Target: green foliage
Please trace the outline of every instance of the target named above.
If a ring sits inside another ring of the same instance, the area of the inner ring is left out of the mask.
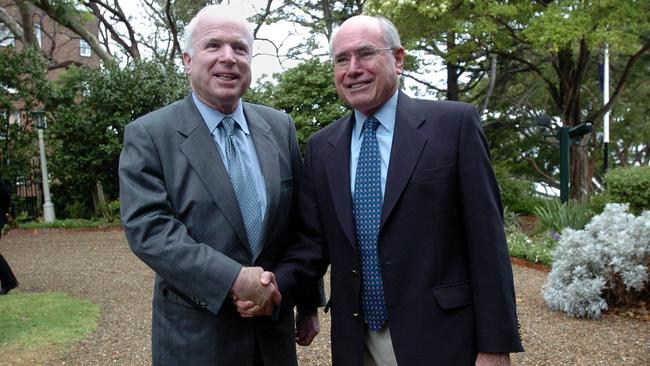
[[[25,347],[39,347],[57,345],[62,349],[64,345],[82,339],[89,333],[95,330],[100,311],[98,306],[88,301],[75,299],[64,294],[55,292],[37,293],[31,294],[16,292],[8,296],[1,296],[0,301],[0,348],[17,345]]]
[[[547,200],[541,205],[535,208],[535,215],[539,218],[538,225],[536,229],[538,232],[543,231],[552,230],[560,234],[565,228],[569,228],[577,230],[583,229],[595,213],[587,203],[579,203],[571,201],[563,203],[557,198],[552,200]]]
[[[647,101],[648,47],[647,35],[650,31],[650,2],[640,0],[548,1],[436,0],[368,0],[365,6],[368,13],[384,15],[393,21],[399,29],[404,45],[415,59],[406,65],[407,75],[415,75],[414,79],[425,79],[426,69],[432,65],[439,70],[441,62],[448,74],[446,90],[439,85],[423,84],[429,92],[438,95],[445,92],[451,99],[454,86],[458,88],[458,99],[482,105],[488,89],[488,62],[493,56],[498,60],[494,91],[490,97],[485,119],[491,127],[501,127],[491,135],[490,142],[500,159],[507,158],[512,165],[511,174],[533,177],[538,181],[557,186],[558,176],[557,141],[553,138],[540,139],[541,135],[532,131],[532,122],[535,116],[545,114],[552,117],[553,125],[547,136],[555,135],[559,126],[573,126],[588,120],[594,121],[594,131],[600,131],[602,95],[598,90],[598,64],[602,62],[602,48],[606,42],[610,46],[611,90],[616,90],[618,85],[636,81],[625,94],[634,94],[638,88],[642,92],[627,99],[616,115],[620,121],[622,115],[632,116],[624,134],[616,137],[616,146],[625,146],[625,150],[616,152],[629,164],[648,162],[648,144]],[[591,168],[588,157],[598,152],[595,132],[571,153],[571,168],[581,172],[571,175],[572,196],[583,201],[585,192],[591,192],[592,175],[600,181],[599,173]],[[616,123],[612,127],[621,131],[623,124]],[[634,65],[628,75],[626,66]],[[617,99],[614,108],[622,99]]]
[[[39,51],[32,48],[28,48],[18,51],[11,46],[8,47],[0,47],[0,160],[1,174],[6,183],[15,182],[18,177],[29,176],[32,172],[32,159],[38,151],[36,143],[36,135],[31,123],[29,112],[40,108],[52,98],[52,88],[46,77],[47,65]],[[22,123],[9,123],[9,117],[18,108],[25,112],[19,115]]]
[[[18,227],[24,229],[33,229],[52,228],[67,229],[90,228],[103,228],[115,226],[115,221],[110,221],[102,219],[97,220],[97,219],[58,219],[51,223],[37,222],[33,222],[33,221],[18,223]]]
[[[501,193],[501,199],[504,206],[510,211],[517,214],[532,214],[537,206],[543,201],[535,191],[533,182],[525,179],[516,177],[509,172],[507,165],[498,162],[494,164],[495,172]]]
[[[639,62],[641,67],[634,68],[627,86],[613,108],[611,116],[610,131],[612,142],[609,146],[611,150],[610,159],[610,166],[627,166],[638,165],[645,166],[650,165],[650,102],[650,83],[646,82],[650,79],[650,54],[645,54]]]
[[[107,222],[114,222],[116,223],[120,221],[120,204],[119,200],[109,201],[106,198],[105,194],[104,194],[102,185],[98,181],[97,186],[97,197],[96,210],[102,219]]]
[[[112,66],[99,70],[91,70],[83,68],[71,68],[59,81],[59,102],[53,113],[55,121],[48,131],[48,142],[55,153],[48,159],[54,176],[52,190],[55,202],[66,203],[63,212],[56,212],[62,217],[89,217],[97,208],[94,200],[97,182],[101,183],[108,201],[118,198],[118,179],[117,172],[125,125],[134,119],[183,97],[190,91],[185,76],[175,69],[152,62],[141,61],[133,63],[122,69]]]
[[[332,81],[332,67],[330,62],[322,62],[314,58],[282,73],[273,75],[275,82],[267,82],[249,91],[243,99],[256,103],[264,104],[290,114],[294,120],[300,145],[304,148],[307,139],[315,132],[341,117],[348,111],[339,99]]]
[[[556,240],[546,233],[530,237],[518,229],[516,228],[510,228],[507,232],[507,239],[509,252],[510,256],[526,259],[532,262],[539,263],[549,266],[552,264],[552,256],[551,254],[556,245]]]
[[[639,213],[643,210],[650,210],[650,166],[640,167],[636,166],[634,167],[624,167],[611,170],[605,175],[606,187],[606,193],[612,202],[621,203],[629,203],[632,212]]]

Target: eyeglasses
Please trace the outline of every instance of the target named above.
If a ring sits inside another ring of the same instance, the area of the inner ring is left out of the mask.
[[[342,52],[334,56],[333,63],[335,67],[347,67],[351,61],[352,55],[361,63],[369,61],[373,59],[380,51],[387,50],[392,50],[394,49],[389,47],[387,48],[363,47],[356,50],[351,53],[347,52]]]

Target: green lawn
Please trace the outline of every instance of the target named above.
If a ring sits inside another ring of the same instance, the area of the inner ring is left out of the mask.
[[[85,300],[79,300],[57,292],[35,293],[23,293],[15,291],[6,296],[0,296],[0,352],[3,356],[3,362],[7,361],[9,364],[22,365],[40,364],[62,353],[73,343],[84,338],[88,334],[96,329],[97,321],[100,311],[99,306]]]

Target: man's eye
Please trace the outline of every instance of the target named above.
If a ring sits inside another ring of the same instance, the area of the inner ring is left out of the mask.
[[[358,50],[357,53],[358,58],[362,59],[366,59],[370,58],[374,56],[374,51],[369,49],[360,49],[362,50]]]
[[[248,50],[247,47],[243,46],[236,46],[235,45],[234,50],[237,54],[245,55],[248,54]]]
[[[345,64],[349,62],[350,58],[350,56],[348,55],[340,55],[342,56],[337,56],[335,59],[335,63],[338,64]]]

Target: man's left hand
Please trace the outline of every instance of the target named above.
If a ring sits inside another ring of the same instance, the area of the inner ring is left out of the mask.
[[[509,353],[490,353],[480,352],[477,356],[476,363],[475,361],[475,366],[509,366],[510,362]]]
[[[296,343],[301,346],[309,346],[312,342],[316,335],[319,333],[320,329],[318,314],[316,309],[307,311],[303,310],[302,311],[298,310],[296,316]]]

